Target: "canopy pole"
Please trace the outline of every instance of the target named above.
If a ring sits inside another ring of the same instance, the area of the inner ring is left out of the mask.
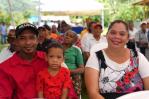
[[[40,14],[41,16],[40,12],[41,8],[40,7],[40,0],[38,0],[38,28],[40,26],[41,18],[41,17]]]
[[[102,7],[101,12],[101,21],[103,23],[101,23],[104,31],[104,11]]]

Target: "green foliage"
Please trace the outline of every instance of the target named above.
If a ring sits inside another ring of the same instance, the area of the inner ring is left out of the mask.
[[[96,1],[104,3],[104,9],[105,7],[104,14],[104,19],[105,25],[106,27],[109,23],[110,22],[116,19],[121,19],[126,21],[131,20],[136,20],[138,21],[143,20],[143,7],[137,6],[134,7],[132,4],[133,3],[137,0],[98,0]]]
[[[36,6],[37,4],[38,3],[33,0],[10,0],[11,2],[11,7],[14,20],[15,23],[18,24],[23,23],[21,22],[26,22],[28,18],[32,15],[37,15]],[[6,23],[10,23],[12,20],[10,12],[10,8],[9,5],[8,0],[0,0],[1,4],[0,2],[0,22],[5,21]]]

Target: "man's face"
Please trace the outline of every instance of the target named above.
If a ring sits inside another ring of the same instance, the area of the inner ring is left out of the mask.
[[[36,50],[37,45],[38,43],[37,36],[35,35],[36,34],[29,30],[24,30],[18,37],[17,39],[19,47],[20,47],[20,51],[24,52],[22,53],[30,54],[34,53]]]
[[[7,40],[10,45],[11,52],[12,51],[18,51],[19,50],[18,43],[16,39],[15,33],[15,29],[14,31],[13,29],[9,31],[7,38]]]

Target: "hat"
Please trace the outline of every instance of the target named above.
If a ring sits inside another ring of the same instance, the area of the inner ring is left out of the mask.
[[[38,36],[38,32],[39,33],[36,26],[30,23],[25,23],[18,25],[16,28],[16,33],[15,34],[17,38],[24,30],[31,30],[34,34]]]
[[[102,30],[102,25],[100,24],[96,24],[95,23],[94,28],[100,27]]]

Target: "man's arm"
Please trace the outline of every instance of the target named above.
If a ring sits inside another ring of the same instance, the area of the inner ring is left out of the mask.
[[[10,77],[7,75],[9,74],[7,74],[2,70],[0,68],[0,99],[11,99],[13,94],[13,90],[15,87],[13,82],[11,78],[10,80]]]

